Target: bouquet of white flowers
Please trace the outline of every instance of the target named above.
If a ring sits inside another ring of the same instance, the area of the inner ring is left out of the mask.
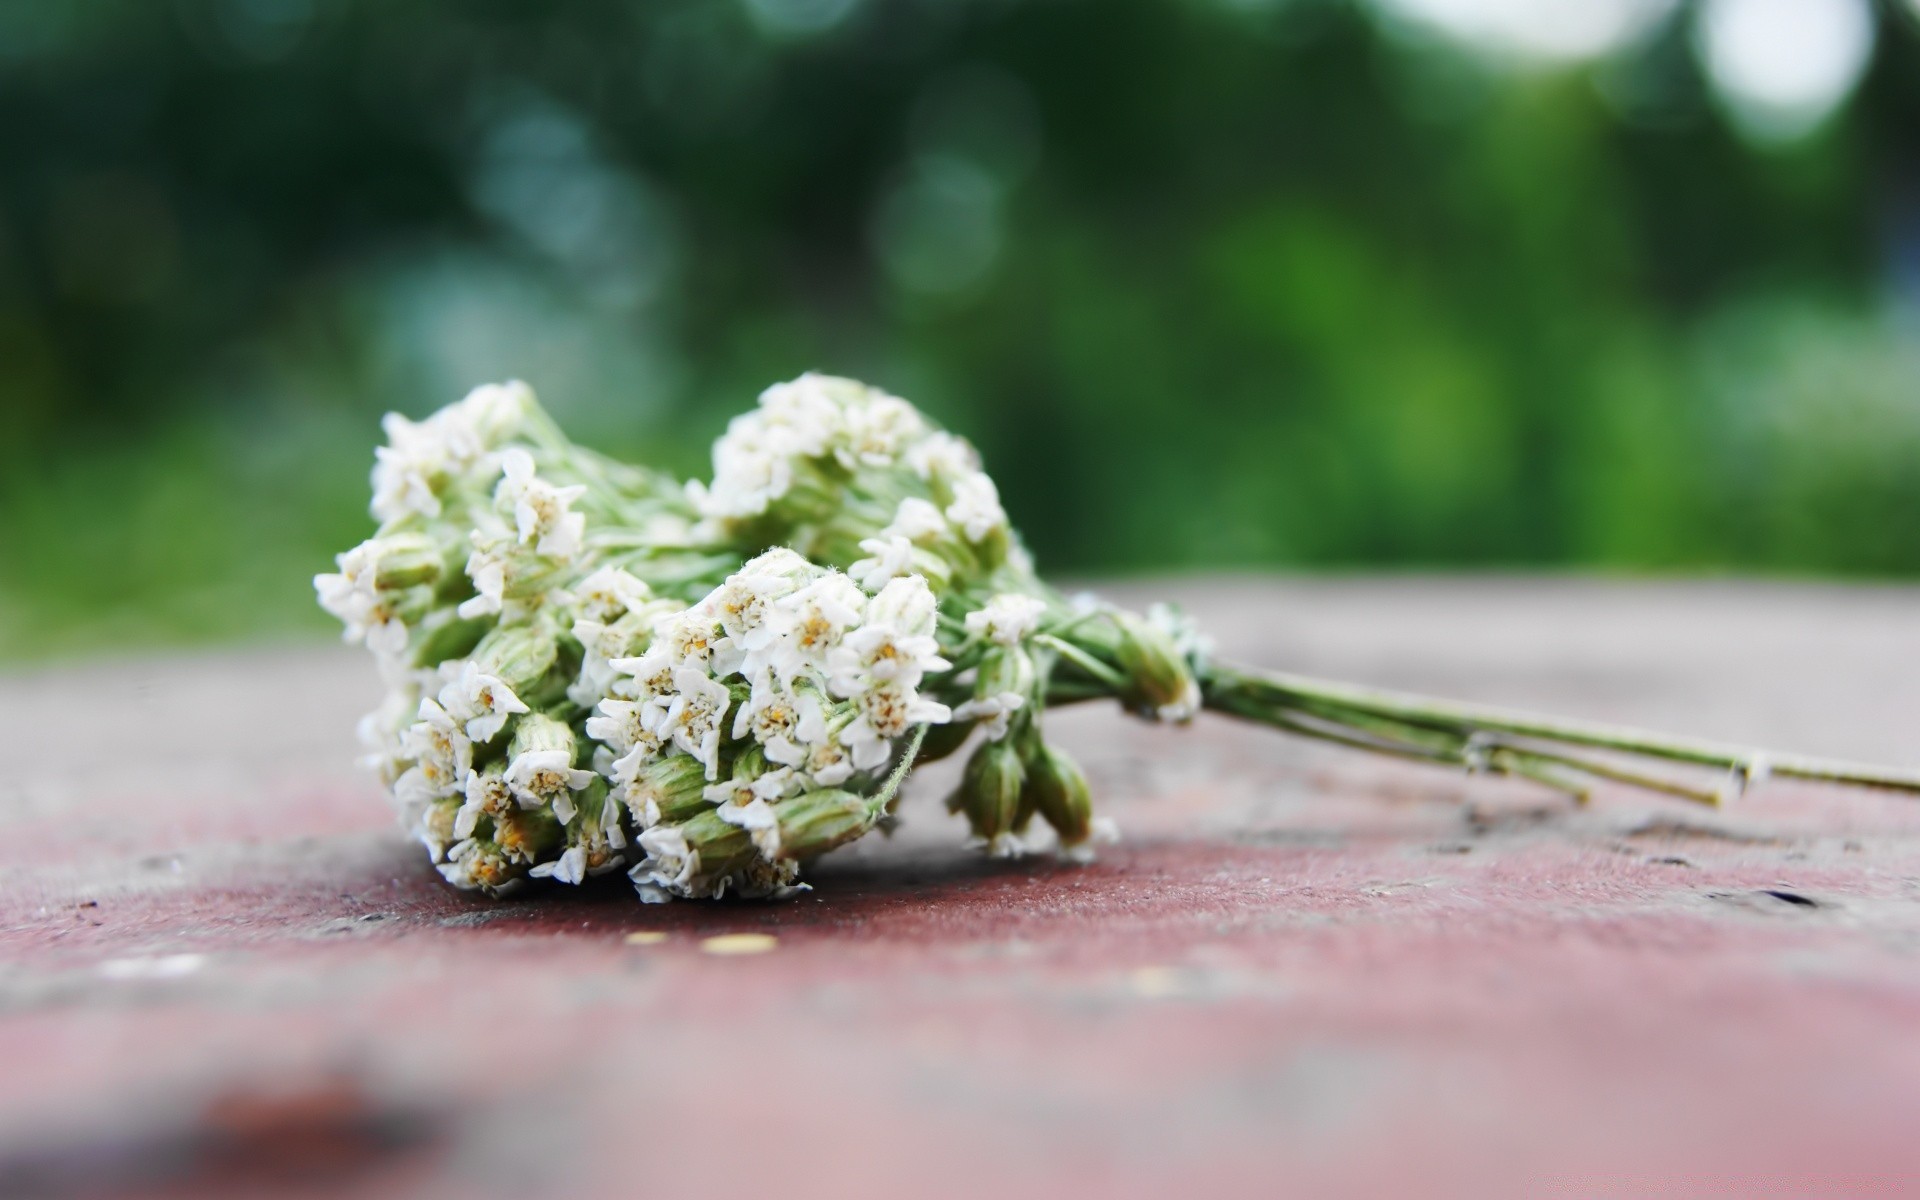
[[[483,387],[418,424],[390,414],[372,476],[377,532],[314,580],[321,604],[372,652],[390,692],[360,731],[404,822],[453,885],[502,893],[535,878],[570,883],[625,867],[643,899],[785,895],[807,860],[865,834],[888,816],[911,769],[977,742],[948,806],[966,816],[978,845],[1001,856],[1029,849],[1037,816],[1062,855],[1081,858],[1105,834],[1080,769],[1041,734],[1046,707],[1110,697],[1146,720],[1186,722],[1203,708],[1359,748],[1463,769],[1526,777],[1584,800],[1596,780],[1613,780],[1714,804],[1768,773],[1920,791],[1920,774],[1778,755],[1405,696],[1215,662],[1204,639],[1171,608],[1137,614],[1085,597],[1066,598],[1039,579],[972,447],[896,397],[848,379],[809,375],[772,387],[714,445],[712,482],[685,484],[570,443],[521,383]],[[1693,764],[1725,773],[1717,788],[1648,771],[1646,758]]]

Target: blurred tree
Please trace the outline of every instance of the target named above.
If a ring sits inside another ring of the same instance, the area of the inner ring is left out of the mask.
[[[582,437],[693,472],[709,438],[766,383],[812,367],[863,375],[914,398],[979,442],[1043,560],[1056,571],[1232,564],[1548,564],[1912,572],[1920,563],[1909,517],[1920,504],[1912,315],[1920,274],[1920,39],[1904,10],[1889,9],[1860,93],[1834,118],[1789,142],[1745,142],[1694,63],[1694,14],[1682,6],[1614,54],[1557,66],[1460,49],[1396,16],[1413,0],[974,0],[693,0],[373,4],[364,0],[0,1],[0,653],[269,628],[309,619],[305,578],[364,524],[358,492],[379,410],[427,411],[487,377],[526,377]]]

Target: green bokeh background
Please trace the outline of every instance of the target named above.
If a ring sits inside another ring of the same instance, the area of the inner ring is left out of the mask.
[[[524,377],[583,441],[692,472],[711,438],[768,383],[813,367],[862,376],[913,399],[977,442],[1046,569],[1080,574],[1207,567],[1567,568],[1911,575],[1920,557],[1920,22],[1889,2],[1869,70],[1848,105],[1813,135],[1775,146],[1745,141],[1699,72],[1685,6],[1629,51],[1575,67],[1495,62],[1341,0],[1228,4],[1214,0],[812,0],[821,29],[769,29],[764,4],[363,0],[0,0],[0,657],[19,659],[323,627],[307,579],[368,530],[364,482],[381,411],[425,412],[490,378]]]

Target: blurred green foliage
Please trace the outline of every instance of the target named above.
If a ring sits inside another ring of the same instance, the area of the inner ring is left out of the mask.
[[[307,579],[366,530],[364,477],[381,410],[427,411],[489,378],[526,377],[577,437],[692,472],[711,437],[766,384],[812,367],[859,375],[909,396],[977,441],[1046,568],[1073,572],[1210,565],[1528,565],[1906,573],[1919,569],[1920,35],[1892,8],[1860,94],[1825,130],[1792,145],[1754,149],[1730,129],[1695,66],[1683,11],[1630,51],[1584,67],[1507,69],[1417,36],[1341,0],[1230,4],[1189,0],[571,2],[304,0],[0,0],[0,655],[19,656],[321,625]]]

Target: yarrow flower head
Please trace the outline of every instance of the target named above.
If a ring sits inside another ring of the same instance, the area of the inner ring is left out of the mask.
[[[569,886],[623,868],[644,899],[786,895],[797,887],[801,863],[868,832],[890,814],[912,762],[951,753],[978,731],[963,810],[995,853],[1021,850],[1034,815],[1054,828],[1063,851],[1079,853],[1092,834],[1076,775],[1041,740],[1038,721],[1056,676],[1076,686],[1140,674],[1125,699],[1154,698],[1161,716],[1184,702],[1168,638],[1120,619],[1069,613],[1035,577],[972,446],[935,426],[906,401],[848,379],[807,374],[771,388],[714,445],[712,481],[687,485],[569,444],[521,383],[486,387],[422,421],[390,417],[374,470],[376,533],[314,580],[319,602],[379,661],[390,695],[361,725],[368,761],[449,883],[499,894],[535,882]]]

